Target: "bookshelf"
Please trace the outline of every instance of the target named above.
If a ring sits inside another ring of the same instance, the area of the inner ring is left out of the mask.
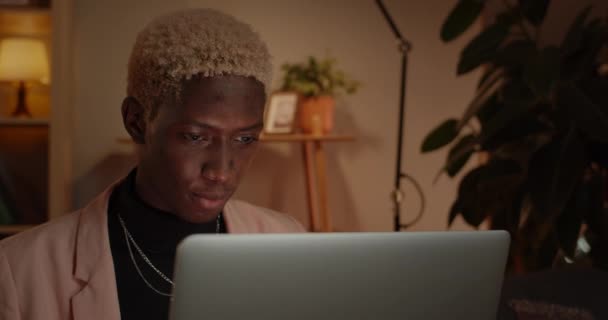
[[[26,103],[31,114],[31,118],[22,117],[18,118],[10,117],[17,101],[16,84],[11,82],[0,82],[0,210],[0,239],[28,229],[38,224],[45,222],[50,219],[49,208],[49,169],[52,165],[50,160],[51,116],[50,108],[51,86],[47,81],[26,83],[27,90]],[[24,38],[41,40],[45,46],[49,64],[54,64],[51,60],[53,22],[50,0],[9,1],[0,4],[0,40],[6,38]]]

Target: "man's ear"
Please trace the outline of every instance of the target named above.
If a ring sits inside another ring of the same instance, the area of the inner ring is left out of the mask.
[[[121,110],[122,112],[123,123],[125,128],[131,137],[134,142],[138,144],[145,144],[146,124],[145,114],[145,110],[143,106],[133,97],[126,97],[123,101]]]

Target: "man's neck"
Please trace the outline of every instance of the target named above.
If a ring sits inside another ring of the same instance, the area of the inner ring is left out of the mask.
[[[160,192],[156,189],[154,184],[152,180],[143,171],[138,168],[136,172],[134,188],[135,195],[137,195],[142,202],[151,207],[163,211],[170,212],[171,210],[167,204],[162,200],[163,198]]]

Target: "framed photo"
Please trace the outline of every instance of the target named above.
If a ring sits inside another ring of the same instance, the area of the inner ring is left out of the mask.
[[[294,122],[296,114],[296,110],[298,101],[298,94],[291,92],[278,92],[271,95],[267,106],[264,130],[267,133],[291,133],[294,128]]]

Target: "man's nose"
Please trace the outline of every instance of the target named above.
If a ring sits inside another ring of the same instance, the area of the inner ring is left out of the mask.
[[[228,180],[233,169],[233,163],[229,144],[223,141],[219,141],[213,144],[211,148],[208,149],[209,153],[206,161],[202,164],[202,173],[205,178],[212,181],[222,183]]]

